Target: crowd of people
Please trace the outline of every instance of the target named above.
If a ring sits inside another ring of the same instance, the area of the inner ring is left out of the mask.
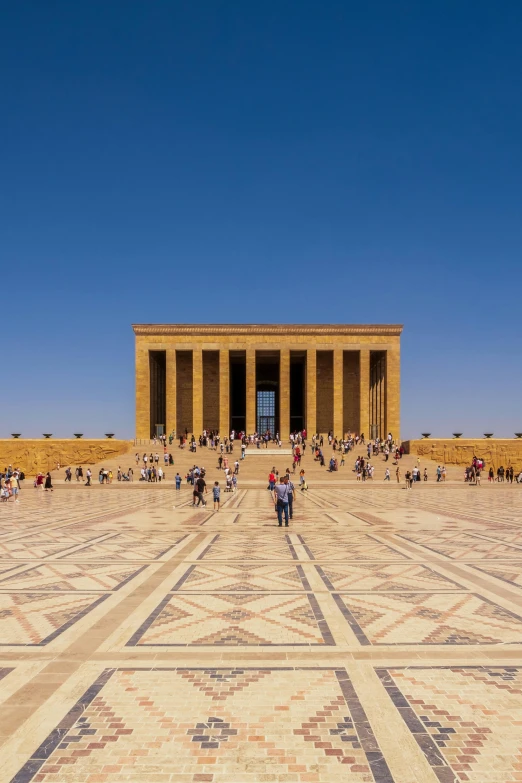
[[[512,465],[506,468],[502,465],[495,471],[491,465],[488,470],[488,482],[492,483],[497,482],[501,483],[505,482],[510,483],[522,483],[522,471],[516,473]],[[464,479],[466,483],[477,485],[481,484],[481,473],[485,470],[485,465],[484,461],[474,457],[472,465],[465,469]]]
[[[357,482],[374,481],[377,476],[375,460],[384,461],[384,481],[392,481],[392,474],[388,462],[393,462],[396,483],[402,482],[401,460],[405,452],[402,444],[396,442],[391,432],[384,438],[366,439],[364,434],[345,433],[341,439],[331,431],[326,435],[315,433],[309,438],[305,430],[291,432],[289,439],[292,453],[291,465],[280,478],[274,468],[269,477],[269,490],[277,495],[276,510],[280,507],[285,518],[284,504],[288,502],[288,518],[292,518],[294,487],[291,477],[299,471],[299,487],[306,492],[307,486],[302,461],[309,446],[313,460],[332,474],[345,467],[348,456]],[[184,449],[188,445],[192,453],[204,449],[217,453],[217,469],[224,474],[224,492],[233,492],[237,490],[240,462],[244,460],[248,449],[283,445],[279,433],[269,432],[248,434],[233,430],[223,439],[216,430],[204,430],[197,439],[186,430],[179,437],[179,448]],[[167,469],[174,466],[174,456],[170,448],[176,439],[175,432],[168,436],[162,435],[152,440],[153,450],[149,452],[135,452],[135,468],[129,467],[126,471],[119,466],[114,477],[112,469],[99,468],[98,479],[100,485],[112,484],[115,477],[118,482],[133,482],[135,469],[140,481],[151,483],[165,482]],[[471,465],[464,469],[464,482],[480,486],[482,473],[487,469],[488,482],[522,483],[522,472],[515,471],[512,465],[487,468],[483,459],[475,456]],[[0,476],[0,500],[18,502],[25,475],[22,470],[8,466]],[[205,468],[194,465],[185,475],[185,480],[194,487],[194,505],[205,505],[203,495],[208,490],[196,489],[204,480]],[[84,482],[85,486],[91,486],[92,470],[79,465],[73,470],[71,466],[65,468],[65,483]],[[428,468],[421,470],[419,457],[416,465],[403,472],[407,490],[420,481],[429,481]],[[32,486],[45,491],[53,491],[52,474],[37,472]],[[445,465],[438,465],[433,475],[437,483],[446,482],[447,472]],[[221,487],[216,481],[212,489],[215,507],[219,508]],[[181,488],[182,478],[178,472],[173,479],[177,490]],[[325,448],[331,451],[326,465]],[[282,495],[290,500],[281,502]]]
[[[18,496],[21,484],[25,478],[25,474],[17,469],[13,469],[10,465],[0,476],[0,498],[2,502],[7,502],[11,496],[14,502],[18,504],[19,500]]]
[[[172,453],[168,452],[165,447],[163,455],[161,459],[159,453],[156,451],[153,455],[152,451],[149,455],[145,452],[142,456],[137,452],[135,454],[135,461],[137,468],[142,461],[144,468],[156,466],[157,469],[161,461],[164,467],[175,465]]]
[[[10,465],[0,472],[0,501],[5,502],[11,500],[16,503],[19,503],[21,489],[25,480],[25,472]],[[53,487],[51,474],[48,470],[45,474],[39,471],[35,476],[33,482],[33,487],[40,490],[49,491],[53,491]]]
[[[188,472],[186,476],[187,483],[191,484],[193,488],[193,498],[192,507],[207,506],[204,496],[209,490],[205,481],[206,472],[205,468],[194,465]],[[224,468],[225,476],[225,492],[237,492],[237,472],[232,473],[231,468]],[[214,510],[219,511],[220,505],[221,487],[219,481],[215,481],[212,489]],[[176,481],[176,487],[178,490],[178,478],[179,474],[177,474]]]

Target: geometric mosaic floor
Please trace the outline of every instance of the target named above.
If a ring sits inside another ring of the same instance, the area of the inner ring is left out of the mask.
[[[50,497],[23,488],[21,504],[0,504],[0,783],[250,783],[254,781],[300,783],[505,783],[522,780],[522,494],[518,486],[421,486],[410,493],[398,486],[353,486],[315,489],[297,497],[291,527],[278,529],[266,489],[250,488],[225,497],[221,511],[191,509],[189,489],[118,487],[84,493],[77,487],[59,487]]]

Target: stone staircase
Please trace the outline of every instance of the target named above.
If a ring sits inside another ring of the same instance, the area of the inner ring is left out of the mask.
[[[93,474],[93,484],[98,486],[98,474],[101,467],[113,472],[113,486],[130,487],[130,482],[117,482],[116,477],[119,465],[125,473],[131,466],[134,471],[134,488],[172,486],[177,471],[184,478],[188,470],[194,465],[205,466],[208,482],[224,481],[224,474],[218,468],[219,451],[198,447],[195,454],[187,449],[181,449],[173,442],[171,449],[175,465],[164,467],[162,449],[134,447],[127,453],[90,466]],[[246,458],[242,461],[240,448],[237,444],[232,454],[226,455],[232,468],[236,459],[240,462],[238,484],[248,486],[264,486],[269,472],[274,466],[282,474],[288,467],[292,471],[292,452],[290,448],[266,449],[248,448]],[[353,468],[357,453],[366,456],[366,450],[348,453],[345,458],[345,465],[333,474],[313,460],[308,446],[301,463],[309,485],[325,487],[330,484],[340,486],[352,483],[359,486]],[[142,455],[145,451],[160,454],[160,464],[165,470],[166,482],[151,484],[138,481]],[[435,482],[437,463],[423,458],[419,459],[415,454],[403,456],[399,463],[402,483],[407,470],[418,464],[422,471],[427,467],[430,485]],[[382,485],[386,467],[390,469],[391,479],[390,484],[396,484],[396,467],[391,458],[386,462],[381,454],[372,459],[375,469],[374,480],[365,483],[369,486]],[[461,466],[447,466],[447,482],[463,482],[464,471]],[[53,481],[60,486],[65,480],[65,465],[59,471],[52,471]],[[327,466],[332,452],[327,446],[323,450]],[[76,465],[71,465],[73,473],[71,487],[84,485],[75,480],[74,472]],[[140,454],[140,464],[136,467],[135,452]],[[84,475],[87,466],[83,465]],[[297,468],[295,477],[300,473]]]

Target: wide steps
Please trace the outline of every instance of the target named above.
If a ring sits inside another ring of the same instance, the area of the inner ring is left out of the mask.
[[[246,456],[259,456],[270,455],[275,456],[292,455],[293,453],[292,449],[286,448],[279,448],[275,449],[265,448],[252,448],[248,447],[245,453]]]

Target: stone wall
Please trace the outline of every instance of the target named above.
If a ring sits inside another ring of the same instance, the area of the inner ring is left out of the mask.
[[[487,467],[493,466],[494,470],[501,466],[507,467],[512,465],[515,470],[522,470],[522,439],[466,439],[460,438],[430,439],[410,440],[402,442],[407,453],[415,454],[431,459],[440,464],[470,465],[474,456],[484,459]]]
[[[127,452],[133,448],[133,441],[109,439],[0,439],[0,471],[10,465],[19,468],[29,477],[34,475],[39,471],[55,470],[59,462],[61,467],[84,465],[91,465]]]
[[[316,363],[317,371],[317,385],[316,426],[318,432],[327,433],[334,428],[334,389],[333,366],[333,351],[317,351],[317,358]]]
[[[177,369],[177,379],[176,383],[177,397],[177,418],[176,431],[178,435],[187,431],[192,433],[193,427],[193,361],[192,352],[186,351],[178,351],[176,363]]]

